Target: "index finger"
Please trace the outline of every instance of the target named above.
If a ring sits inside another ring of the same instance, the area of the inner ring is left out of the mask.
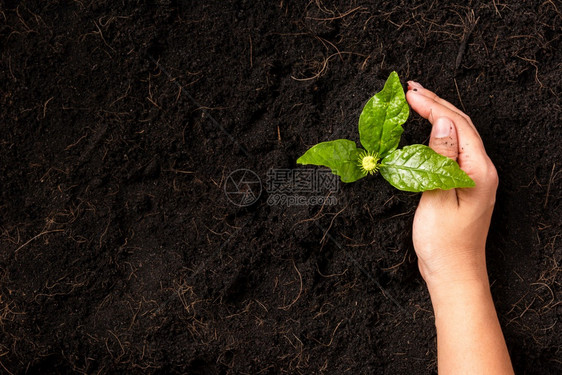
[[[466,119],[473,129],[477,131],[469,116],[464,113],[451,103],[441,98],[436,94],[430,90],[426,89],[418,83],[409,80],[408,85],[408,90],[415,89],[412,91],[420,93],[422,95],[435,100],[437,103],[441,104],[446,107],[457,113]]]

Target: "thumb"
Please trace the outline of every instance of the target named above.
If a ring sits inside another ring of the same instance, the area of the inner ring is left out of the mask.
[[[430,138],[429,145],[434,151],[442,155],[450,158],[456,161],[458,156],[458,139],[455,124],[447,117],[439,117],[434,120]],[[431,212],[438,207],[442,207],[447,204],[458,204],[456,189],[425,191],[422,195],[418,209],[422,210],[427,209]]]
[[[448,117],[438,117],[433,123],[429,144],[430,147],[436,152],[442,155],[450,158],[456,161],[459,153],[458,146],[458,139],[455,125]]]

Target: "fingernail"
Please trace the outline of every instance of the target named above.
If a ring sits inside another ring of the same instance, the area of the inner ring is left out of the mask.
[[[452,125],[452,121],[446,118],[442,117],[437,119],[433,125],[432,134],[433,138],[442,138],[447,137],[450,135],[452,127],[453,123]]]
[[[420,84],[414,81],[408,81],[408,89],[413,89],[413,91],[417,91],[417,89],[423,89],[423,86]]]

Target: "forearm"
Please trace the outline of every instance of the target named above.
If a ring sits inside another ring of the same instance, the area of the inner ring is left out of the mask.
[[[472,280],[438,285],[437,287],[428,285],[435,313],[438,347],[438,366],[440,374],[513,374],[511,363],[491,295],[487,276]]]

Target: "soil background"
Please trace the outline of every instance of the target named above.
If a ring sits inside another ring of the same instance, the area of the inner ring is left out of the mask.
[[[558,374],[562,372],[561,297],[561,186],[562,4],[558,1],[228,1],[2,1],[0,8],[0,374],[431,374],[436,372],[436,343],[430,299],[418,271],[411,239],[412,220],[420,195],[396,191],[380,177],[343,185],[335,194],[336,206],[269,204],[266,190],[254,204],[242,208],[230,202],[223,189],[231,172],[242,168],[254,171],[264,184],[269,170],[299,168],[294,161],[316,142],[342,138],[357,140],[357,120],[364,103],[381,88],[390,71],[397,71],[403,82],[414,78],[471,115],[501,176],[497,202],[488,242],[488,262],[492,291],[517,374]],[[404,127],[402,145],[427,142],[431,127],[414,113]]]

